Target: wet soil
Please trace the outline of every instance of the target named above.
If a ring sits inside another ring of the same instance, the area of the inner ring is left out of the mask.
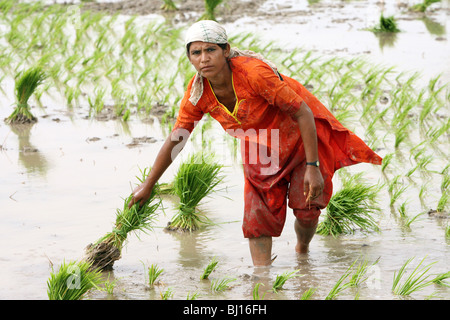
[[[404,299],[391,293],[392,276],[408,258],[415,257],[414,266],[425,256],[428,262],[437,262],[433,267],[433,273],[447,272],[450,259],[450,243],[444,235],[448,215],[437,216],[432,210],[408,229],[389,206],[389,197],[384,195],[380,220],[380,233],[361,232],[336,238],[315,235],[309,255],[296,255],[295,250],[295,236],[292,216],[289,211],[283,236],[274,240],[273,252],[277,256],[271,268],[254,268],[251,264],[247,241],[242,237],[243,175],[238,161],[230,155],[230,143],[216,124],[207,136],[214,141],[214,152],[224,156],[227,189],[203,204],[202,209],[215,224],[193,234],[165,232],[164,228],[174,213],[174,201],[168,197],[152,232],[131,237],[112,271],[105,272],[104,278],[117,283],[113,295],[100,291],[92,291],[86,299],[161,299],[160,293],[171,287],[174,291],[173,299],[185,299],[188,293],[200,292],[200,299],[251,299],[254,286],[262,282],[261,291],[269,291],[276,274],[299,269],[302,276],[289,281],[279,293],[267,292],[265,299],[299,299],[306,289],[317,288],[314,299],[323,299],[339,278],[355,260],[364,258],[375,265],[369,271],[369,280],[360,288],[351,288],[341,294],[338,299],[354,299],[357,293],[360,299]],[[1,258],[0,299],[46,299],[46,284],[52,265],[56,268],[61,261],[81,259],[85,246],[110,231],[114,221],[114,214],[134,187],[140,169],[152,164],[168,130],[159,120],[165,107],[155,108],[155,114],[143,120],[135,115],[126,123],[113,114],[113,108],[105,108],[105,113],[93,118],[87,116],[88,110],[67,110],[64,105],[44,101],[48,108],[33,107],[33,112],[40,120],[34,125],[11,126],[0,122],[0,166],[1,170],[0,199],[1,216],[0,241],[4,244]],[[257,33],[264,31],[268,41],[278,39],[286,49],[305,45],[324,55],[374,55],[376,61],[400,62],[408,70],[418,68],[433,75],[443,70],[443,79],[449,79],[449,57],[442,52],[448,45],[447,34],[428,34],[415,13],[405,13],[400,19],[417,30],[411,35],[399,35],[400,40],[396,47],[380,49],[377,38],[358,31],[376,20],[378,11],[365,20],[358,14],[358,8],[364,12],[380,9],[382,3],[376,1],[343,3],[333,1],[319,2],[309,6],[305,0],[298,6],[294,0],[279,4],[275,1],[230,1],[220,7],[217,14],[232,32],[243,29]],[[159,1],[125,1],[108,3],[85,3],[85,9],[140,15],[162,14]],[[200,274],[214,256],[220,263],[210,279],[235,278],[230,289],[220,293],[212,293],[210,289],[211,280],[199,281]],[[203,11],[202,1],[188,0],[180,3],[178,12],[173,14],[173,19],[182,23],[190,21]],[[432,294],[439,299],[450,299],[450,289],[440,286],[431,286],[407,299],[424,299]],[[148,287],[146,271],[151,264],[156,264],[165,270],[156,286]],[[365,172],[371,182],[376,183],[380,180],[380,170],[369,165],[357,165],[351,172]],[[162,182],[169,182],[183,157],[179,157],[162,178]],[[411,199],[411,215],[424,211],[419,199]],[[431,10],[429,18],[439,20],[441,12]],[[0,120],[11,112],[6,108],[0,108]],[[202,143],[193,142],[186,147],[186,153]],[[438,193],[438,182],[434,181],[431,193]],[[5,105],[11,105],[11,99],[5,98]],[[339,34],[339,45],[333,39]],[[423,46],[417,46],[417,39],[423,42]]]

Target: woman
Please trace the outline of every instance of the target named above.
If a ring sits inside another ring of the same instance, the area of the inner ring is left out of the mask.
[[[341,167],[363,162],[381,164],[381,159],[363,141],[341,125],[323,105],[297,81],[278,73],[275,66],[257,53],[230,48],[225,29],[214,21],[199,21],[189,28],[186,37],[186,47],[188,58],[198,72],[190,82],[180,106],[179,114],[173,130],[163,145],[145,182],[135,189],[130,206],[138,202],[142,203],[150,196],[151,190],[182,148],[197,123],[206,112],[217,120],[229,134],[241,140],[245,182],[243,232],[249,243],[253,264],[259,266],[271,264],[272,237],[280,236],[285,221],[287,205],[293,209],[296,220],[294,225],[297,237],[296,252],[306,253],[317,226],[320,210],[326,207],[332,194],[332,178],[335,171]]]

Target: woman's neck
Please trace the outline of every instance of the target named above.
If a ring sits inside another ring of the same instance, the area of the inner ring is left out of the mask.
[[[232,89],[232,72],[228,64],[225,64],[224,67],[221,72],[217,73],[217,74],[214,78],[210,78],[208,79],[210,83],[214,90],[219,90],[219,91],[223,90]]]

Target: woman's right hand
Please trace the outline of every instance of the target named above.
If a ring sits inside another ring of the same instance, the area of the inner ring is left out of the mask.
[[[134,195],[133,196],[129,203],[128,207],[131,208],[134,204],[139,203],[141,206],[150,198],[153,187],[151,187],[149,183],[146,181],[134,189],[132,193]]]
[[[138,203],[142,206],[150,197],[153,189],[156,183],[178,154],[183,148],[189,136],[189,132],[185,130],[176,134],[175,138],[172,138],[173,132],[168,136],[157,156],[155,162],[146,179],[143,183],[134,189],[132,198],[129,204],[130,209],[134,204]],[[182,144],[177,147],[180,143]]]

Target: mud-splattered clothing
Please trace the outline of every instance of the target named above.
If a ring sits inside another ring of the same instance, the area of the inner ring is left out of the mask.
[[[191,132],[196,122],[200,120],[205,113],[209,113],[231,135],[241,140],[245,182],[244,195],[245,203],[243,227],[244,236],[248,238],[263,236],[280,236],[284,225],[287,205],[295,210],[297,218],[306,220],[317,218],[321,209],[326,207],[332,194],[332,178],[335,171],[340,168],[362,162],[381,164],[381,158],[368,147],[360,138],[340,124],[324,105],[298,82],[284,75],[278,75],[265,63],[257,59],[246,57],[236,57],[231,59],[230,65],[232,72],[233,87],[236,95],[236,104],[234,110],[230,111],[218,101],[207,79],[203,79],[204,92],[195,106],[189,100],[192,79],[181,103],[178,117],[173,130],[183,128]],[[305,154],[298,124],[293,116],[299,109],[303,100],[313,112],[317,131],[320,168],[325,184],[323,194],[307,205],[303,191],[303,179],[305,171]]]

